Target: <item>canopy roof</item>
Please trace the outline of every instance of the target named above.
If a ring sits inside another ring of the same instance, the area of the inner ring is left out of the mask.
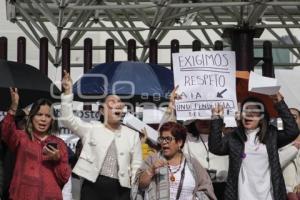
[[[59,65],[61,61],[59,50],[61,46],[61,39],[65,37],[71,38],[71,45],[72,49],[83,49],[83,47],[78,45],[78,41],[89,31],[105,31],[111,38],[115,40],[115,49],[126,49],[128,34],[137,41],[137,48],[143,49],[137,59],[142,61],[146,61],[148,57],[148,43],[149,39],[154,38],[161,42],[163,42],[167,35],[175,31],[182,30],[194,39],[201,39],[202,47],[208,49],[213,48],[213,43],[217,37],[221,38],[225,28],[240,28],[259,29],[263,28],[272,35],[271,39],[274,48],[282,48],[287,49],[298,59],[300,59],[300,45],[298,41],[295,37],[295,34],[300,27],[300,0],[294,0],[287,1],[251,0],[154,0],[150,1],[140,0],[7,0],[7,19],[17,24],[32,41],[39,47],[39,37],[48,37],[51,46],[55,49],[55,53],[49,55],[50,61],[54,64]],[[254,45],[255,48],[262,48],[262,40],[256,39]],[[295,63],[283,63],[282,66],[293,66],[298,65]],[[95,44],[94,49],[103,49],[106,47]],[[160,45],[159,48],[169,48],[169,45]],[[281,37],[284,31],[288,39]],[[180,46],[186,48],[191,48],[191,45]],[[224,40],[225,47],[230,45]],[[55,27],[54,32],[48,27]]]

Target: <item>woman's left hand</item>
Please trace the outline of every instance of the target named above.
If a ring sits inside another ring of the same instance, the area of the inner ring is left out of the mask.
[[[47,157],[47,161],[48,160],[58,161],[60,158],[60,151],[57,149],[51,146],[47,146],[45,145],[43,149],[43,154]]]
[[[178,100],[182,98],[177,94],[177,91],[179,87],[179,85],[177,85],[173,90],[170,95],[168,107],[168,111],[171,112],[175,109],[175,100]]]
[[[271,99],[272,99],[273,103],[277,103],[283,100],[283,97],[280,92],[278,92],[274,95],[270,95]]]
[[[72,92],[72,87],[73,83],[71,78],[70,73],[69,73],[65,70],[63,71],[64,75],[62,81],[62,85],[64,92],[65,95],[71,94]]]

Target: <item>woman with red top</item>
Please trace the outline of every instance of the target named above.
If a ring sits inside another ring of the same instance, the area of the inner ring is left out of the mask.
[[[51,102],[45,99],[41,99],[34,103],[29,114],[25,131],[17,129],[14,120],[14,115],[17,109],[19,101],[19,97],[17,89],[11,89],[11,97],[12,101],[11,106],[7,114],[2,123],[2,138],[12,151],[16,153],[16,163],[12,181],[10,187],[10,200],[62,200],[62,188],[66,182],[67,182],[71,172],[68,162],[67,148],[63,140],[53,135],[54,121],[51,116]]]

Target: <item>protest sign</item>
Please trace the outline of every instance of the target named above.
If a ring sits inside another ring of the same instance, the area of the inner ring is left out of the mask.
[[[177,53],[172,54],[175,86],[179,84],[178,93],[181,97],[181,99],[176,101],[176,111],[178,120],[201,119],[207,119],[211,117],[211,109],[218,104],[222,105],[224,108],[224,116],[234,116],[237,109],[235,69],[236,69],[235,60],[235,53],[232,51],[197,51],[199,52]]]
[[[129,113],[126,113],[125,117],[123,118],[123,122],[125,125],[130,127],[137,131],[140,131],[145,128],[146,130],[148,139],[150,139],[155,145],[158,137],[158,132],[154,129],[133,115]]]

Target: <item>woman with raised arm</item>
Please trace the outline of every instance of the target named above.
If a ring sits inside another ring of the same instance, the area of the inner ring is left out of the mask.
[[[245,199],[258,200],[283,200],[287,199],[286,191],[278,155],[278,148],[279,148],[293,141],[298,135],[298,128],[293,117],[284,101],[282,96],[279,93],[271,97],[274,103],[278,113],[283,122],[284,130],[280,131],[269,124],[269,116],[265,106],[260,99],[253,97],[249,97],[242,103],[241,118],[241,124],[231,133],[227,134],[222,138],[223,117],[224,111],[223,106],[218,106],[212,109],[212,117],[211,132],[208,143],[210,151],[218,155],[229,155],[229,167],[227,183],[225,191],[225,200],[241,200]]]
[[[51,115],[51,102],[45,99],[41,99],[34,103],[29,113],[25,131],[16,128],[14,116],[18,107],[19,97],[17,89],[11,89],[10,90],[12,102],[7,114],[2,123],[2,138],[8,146],[16,155],[16,162],[9,193],[9,199],[14,200],[47,200],[49,199],[62,200],[62,188],[69,179],[71,172],[68,162],[67,148],[63,140],[53,135],[55,128],[55,122]]]
[[[89,122],[84,122],[79,118],[74,116],[72,108],[72,102],[73,98],[72,89],[72,81],[69,74],[66,71],[62,83],[63,83],[64,93],[62,96],[62,121],[65,126],[73,131],[72,132],[80,137],[83,145],[78,161],[73,170],[74,173],[84,178],[81,193],[81,200],[126,200],[130,199],[130,189],[136,173],[142,162],[141,145],[138,133],[127,127],[121,124],[121,119],[124,105],[121,100],[117,95],[108,95],[105,100],[101,111],[104,117],[104,122],[97,121]]]

